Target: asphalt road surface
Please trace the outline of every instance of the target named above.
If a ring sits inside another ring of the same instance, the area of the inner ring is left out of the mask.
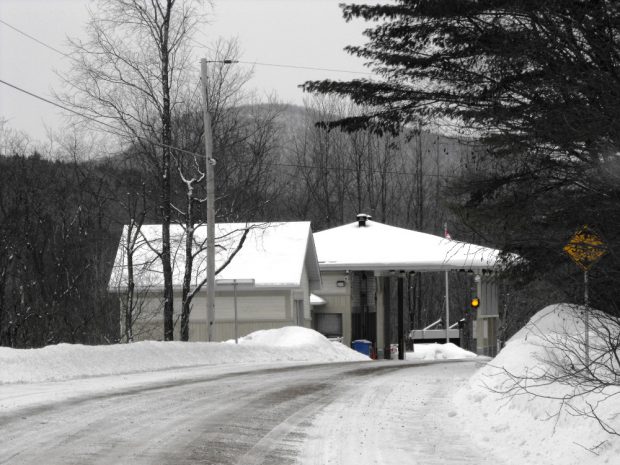
[[[82,395],[66,400],[25,407],[0,416],[0,464],[80,464],[140,465],[145,464],[302,464],[306,465],[391,464],[496,464],[488,452],[472,444],[466,432],[466,420],[450,400],[451,394],[477,367],[475,361],[427,364],[392,361],[301,366],[212,375],[206,367],[183,379],[129,386],[105,393]]]

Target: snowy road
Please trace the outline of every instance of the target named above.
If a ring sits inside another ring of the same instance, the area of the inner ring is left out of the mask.
[[[452,394],[477,368],[476,362],[439,363],[430,365],[408,362],[386,361],[274,368],[247,372],[215,374],[207,367],[187,371],[184,376],[146,383],[130,382],[95,394],[66,395],[64,400],[30,405],[26,402],[17,408],[0,413],[0,464],[264,464],[390,464],[395,463],[448,464],[498,464],[489,455],[473,446],[465,431],[467,422],[450,400]],[[72,382],[65,382],[66,389],[71,389]]]

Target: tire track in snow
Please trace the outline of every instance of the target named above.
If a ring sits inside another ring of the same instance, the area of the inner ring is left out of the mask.
[[[365,380],[364,384],[352,388],[328,406],[316,418],[307,432],[308,438],[301,451],[297,463],[305,465],[342,465],[416,463],[427,465],[495,465],[499,463],[488,450],[481,450],[472,443],[466,431],[467,419],[459,416],[457,407],[451,402],[452,394],[461,382],[468,378],[473,370],[472,363],[455,364],[451,363],[428,366],[401,365],[399,372],[386,372]]]

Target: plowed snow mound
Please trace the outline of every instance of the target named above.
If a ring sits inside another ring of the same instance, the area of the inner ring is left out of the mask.
[[[415,344],[413,352],[407,352],[406,357],[408,359],[439,360],[448,360],[470,358],[477,357],[477,354],[463,349],[452,343],[431,343],[429,344]]]
[[[559,334],[575,334],[584,332],[584,325],[582,315],[584,309],[582,306],[566,304],[555,304],[546,307],[536,313],[523,328],[513,335],[509,342],[521,339],[526,339],[531,335],[537,336]],[[598,313],[595,309],[590,312]]]
[[[241,344],[193,342],[162,342],[150,341],[102,346],[90,346],[66,344],[53,345],[38,349],[22,349],[0,348],[0,384],[56,381],[97,376],[125,374],[206,365],[249,364],[287,362],[306,362],[319,363],[369,360],[369,358],[339,343],[332,342],[313,330],[296,327],[289,327],[275,330],[260,331],[243,338]]]
[[[364,361],[371,360],[367,356],[353,350],[339,342],[331,341],[318,332],[307,328],[295,326],[276,329],[264,330],[257,331],[239,339],[239,344],[246,346],[254,346],[280,348],[286,348],[294,350],[317,352],[321,357],[327,361],[336,361],[340,360],[355,361]]]
[[[262,330],[254,332],[246,336],[239,339],[239,344],[248,344],[267,345],[275,347],[297,347],[309,345],[325,346],[332,343],[326,337],[314,330],[302,327],[294,326],[276,329]]]
[[[551,380],[564,372],[563,367],[578,367],[583,358],[585,329],[583,307],[566,304],[556,304],[543,309],[533,316],[526,326],[514,335],[496,357],[473,375],[469,382],[457,392],[454,400],[469,425],[472,437],[484,447],[489,447],[509,465],[532,463],[539,465],[590,465],[615,462],[620,453],[620,437],[605,433],[597,421],[582,414],[591,406],[596,406],[597,414],[620,433],[620,385],[613,386],[587,393],[588,387],[564,378]],[[591,332],[590,337],[592,358],[602,354],[596,351],[604,346],[599,335],[604,323],[601,312],[590,311]]]

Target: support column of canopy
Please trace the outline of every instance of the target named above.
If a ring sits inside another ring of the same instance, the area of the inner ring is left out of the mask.
[[[498,289],[497,280],[493,274],[487,274],[483,273],[476,274],[475,278],[476,282],[477,296],[480,300],[480,305],[477,310],[476,321],[476,351],[478,355],[484,355],[494,357],[497,353],[497,334],[499,323]]]

